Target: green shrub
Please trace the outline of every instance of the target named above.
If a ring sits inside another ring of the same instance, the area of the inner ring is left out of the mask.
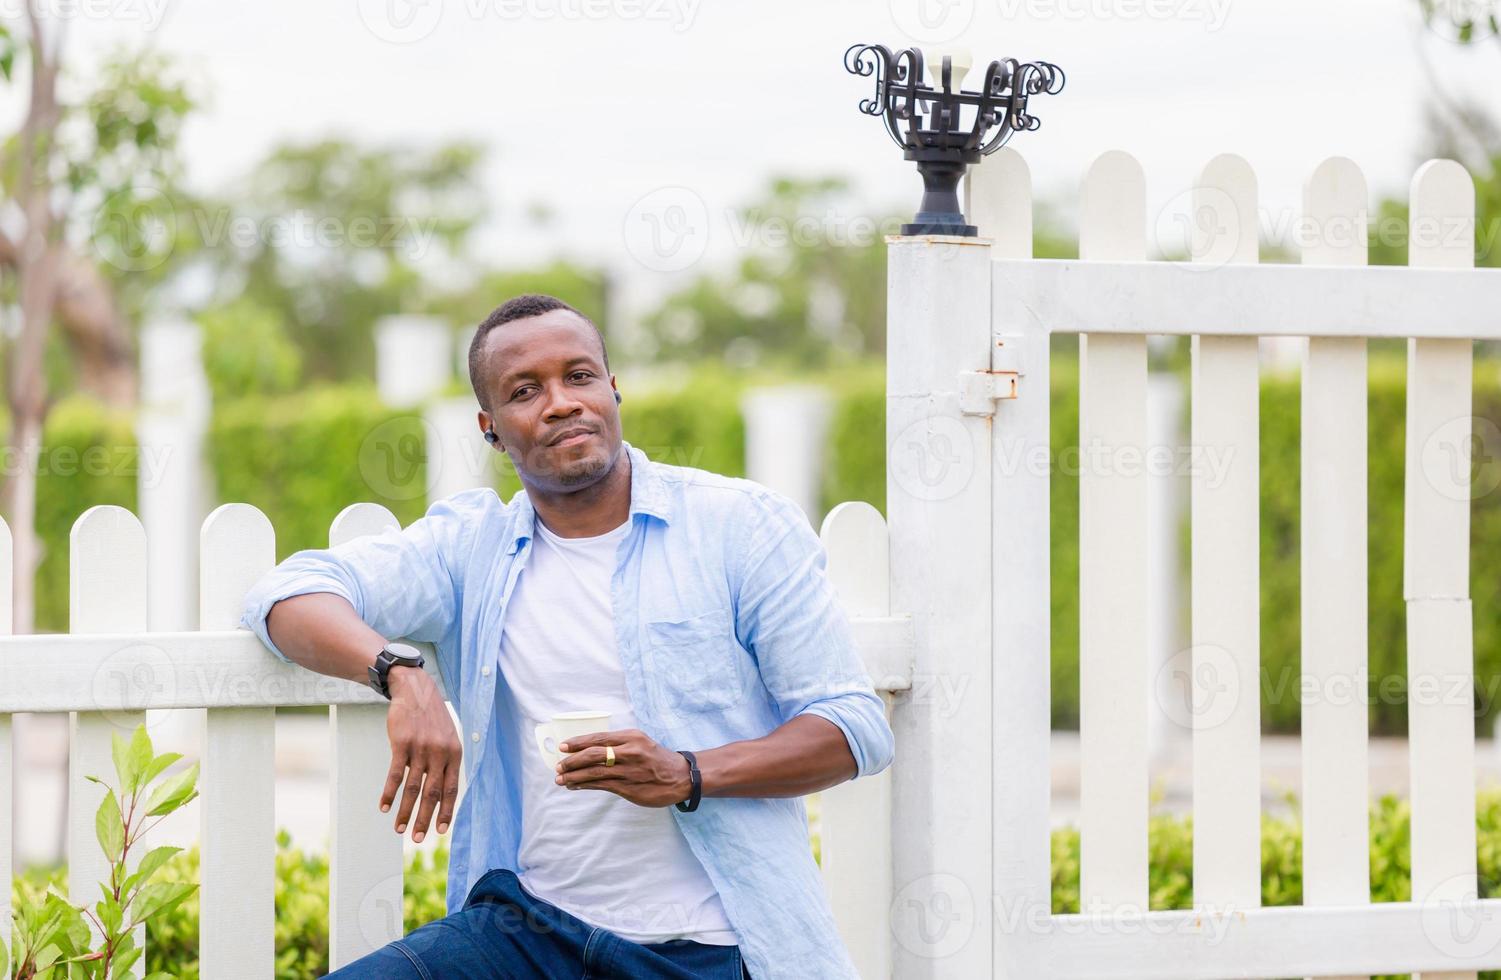
[[[65,631],[68,627],[69,536],[76,519],[92,506],[110,504],[136,511],[138,477],[141,467],[160,467],[166,460],[140,456],[134,430],[134,417],[82,397],[61,400],[50,413],[45,426],[37,483],[36,523],[42,555],[36,578],[36,626],[39,631]]]
[[[219,500],[251,503],[263,511],[275,528],[277,560],[301,549],[327,547],[329,525],[342,509],[353,502],[370,501],[386,505],[404,526],[425,513],[426,448],[421,414],[383,407],[373,386],[316,387],[285,397],[244,398],[215,409],[207,448]]]
[[[281,833],[275,854],[276,976],[281,980],[302,980],[323,975],[328,970],[328,867],[326,854],[300,851]],[[1372,902],[1411,901],[1410,810],[1407,801],[1387,795],[1370,807],[1370,890]],[[1156,814],[1149,819],[1149,907],[1155,911],[1192,908],[1192,818]],[[1299,905],[1302,901],[1301,817],[1294,805],[1289,816],[1262,818],[1262,905],[1267,906]],[[198,979],[199,897],[194,895],[148,931],[147,960],[149,971],[166,970],[186,980]],[[446,915],[447,848],[442,845],[426,855],[418,852],[407,859],[404,884],[404,928],[408,931]],[[1501,897],[1501,787],[1480,789],[1477,798],[1477,858],[1479,893],[1482,898]],[[1066,827],[1052,831],[1052,911],[1060,914],[1080,911],[1078,828]],[[66,868],[30,869],[13,881],[13,900],[18,905],[37,901],[50,882],[66,890]],[[197,882],[200,856],[196,847],[174,856],[163,869],[163,881]],[[817,828],[817,799],[809,802],[810,822]],[[1495,980],[1501,971],[1480,974]],[[816,856],[819,850],[816,832],[812,844]]]
[[[215,404],[226,404],[240,397],[288,393],[296,386],[301,375],[302,359],[300,350],[290,337],[278,312],[241,296],[230,303],[204,311],[197,317],[202,333],[202,361]]]
[[[1408,801],[1386,794],[1370,807],[1370,893],[1372,902],[1411,902],[1410,809]],[[1154,911],[1192,908],[1192,818],[1158,815],[1149,818],[1149,907]],[[1262,906],[1296,906],[1303,902],[1302,873],[1301,817],[1292,797],[1293,811],[1286,817],[1262,816]],[[1477,861],[1479,898],[1501,897],[1501,788],[1489,787],[1477,793]],[[1068,826],[1052,833],[1052,908],[1055,913],[1077,913],[1080,909],[1079,874],[1079,830]],[[1501,979],[1501,971],[1481,971],[1480,978]],[[1376,979],[1396,980],[1397,974]]]
[[[275,856],[275,965],[277,980],[308,980],[328,973],[328,862],[326,854],[295,849],[284,831],[278,834]],[[184,980],[199,980],[198,940],[200,917],[200,899],[196,893],[169,914],[149,924],[147,936],[147,972],[166,971]],[[407,858],[404,880],[404,927],[406,932],[446,915],[447,846],[441,845],[430,852],[418,852]],[[66,894],[66,866],[42,869],[32,868],[13,880],[13,897],[16,905],[37,903],[50,883]],[[162,869],[159,880],[167,883],[199,881],[200,853],[197,845],[174,856]]]

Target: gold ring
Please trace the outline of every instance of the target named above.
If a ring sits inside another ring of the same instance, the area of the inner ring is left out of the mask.
[[[616,760],[613,745],[606,745],[606,759],[604,763],[605,767],[610,767],[614,765]]]

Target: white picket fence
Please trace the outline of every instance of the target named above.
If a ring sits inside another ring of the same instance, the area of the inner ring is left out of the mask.
[[[70,539],[70,634],[0,637],[0,881],[9,882],[13,871],[12,793],[26,791],[12,783],[11,713],[69,711],[71,720],[68,833],[69,891],[74,900],[92,903],[108,873],[95,838],[94,817],[104,790],[84,778],[93,773],[113,780],[111,734],[128,734],[149,709],[207,707],[201,761],[201,966],[205,978],[265,978],[274,974],[274,708],[297,705],[330,705],[330,958],[335,969],[402,935],[402,843],[377,805],[389,763],[384,700],[366,687],[282,663],[237,625],[246,591],[275,561],[274,531],[266,517],[251,505],[226,503],[203,523],[200,544],[200,632],[147,632],[147,540],[141,524],[127,509],[97,506],[80,515]],[[845,504],[825,521],[824,534],[840,587],[858,603],[855,633],[877,673],[911,658],[911,620],[886,615],[885,532],[881,516],[868,504]],[[889,852],[889,826],[869,823],[866,802],[884,799],[889,775],[827,797],[821,814],[830,888],[860,917],[884,911],[885,900],[866,893],[864,855],[874,846]],[[366,502],[345,508],[330,528],[331,546],[397,524],[391,512]],[[9,530],[0,522],[0,632],[9,634],[11,555]],[[0,941],[9,942],[11,920],[9,887],[0,900]]]
[[[1259,266],[1256,177],[1243,159],[1222,155],[1206,166],[1194,190],[1192,262],[1148,262],[1144,177],[1126,153],[1104,154],[1082,181],[1080,261],[1031,260],[1031,180],[1021,157],[1003,150],[969,176],[968,217],[990,239],[900,238],[889,241],[888,504],[893,606],[911,611],[916,638],[911,697],[893,710],[898,749],[894,791],[893,970],[895,977],[1168,978],[1323,976],[1418,971],[1464,977],[1501,964],[1501,900],[1477,901],[1471,609],[1468,593],[1472,340],[1501,338],[1501,270],[1473,270],[1474,194],[1471,178],[1454,162],[1429,162],[1411,183],[1411,268],[1366,268],[1368,188],[1357,166],[1340,158],[1321,164],[1305,187],[1302,265]],[[1303,796],[1305,905],[1273,909],[1260,906],[1258,341],[1268,337],[1305,337],[1302,463]],[[1148,640],[1147,334],[1192,337],[1191,440],[1196,462],[1217,453],[1223,470],[1196,464],[1191,475],[1192,646],[1168,662],[1193,742],[1193,910],[1148,911],[1148,707],[1155,686]],[[1405,554],[1411,764],[1413,901],[1369,904],[1367,763],[1366,337],[1409,337]],[[1079,340],[1081,472],[1080,476],[1081,914],[1053,915],[1049,893],[1049,340],[1062,332]],[[931,695],[937,678],[966,693],[958,703]]]
[[[1468,470],[1473,338],[1501,339],[1501,271],[1473,270],[1473,184],[1455,163],[1425,164],[1412,186],[1413,237],[1410,269],[1365,268],[1367,186],[1353,163],[1330,160],[1308,182],[1304,210],[1312,231],[1302,266],[1257,267],[1256,180],[1242,159],[1217,157],[1198,180],[1193,263],[1148,263],[1142,168],[1122,152],[1101,156],[1083,181],[1080,261],[1031,260],[1031,179],[1020,156],[1003,149],[970,176],[968,214],[987,239],[899,238],[890,241],[887,424],[887,521],[866,503],[842,503],[822,523],[830,570],[877,688],[891,697],[898,760],[887,772],[822,794],[822,859],[837,918],[863,977],[1168,978],[1324,976],[1413,971],[1461,976],[1501,964],[1501,900],[1476,901]],[[246,588],[274,562],[273,529],[255,508],[230,503],[209,516],[200,535],[201,632],[146,633],[146,542],[139,521],[118,507],[92,508],[71,536],[71,634],[0,639],[0,881],[11,873],[11,712],[73,712],[69,854],[73,895],[90,899],[101,871],[91,823],[99,792],[83,775],[110,772],[109,734],[133,726],[146,708],[208,707],[203,769],[202,957],[205,977],[266,977],[273,961],[273,707],[330,704],[332,816],[331,960],[338,967],[401,933],[401,843],[375,805],[387,763],[382,701],[370,690],[280,663],[235,624]],[[1311,335],[1303,362],[1303,670],[1315,693],[1304,704],[1304,907],[1259,907],[1258,337]],[[1229,463],[1192,476],[1192,648],[1173,658],[1194,743],[1194,907],[1187,911],[1148,911],[1148,704],[1154,687],[1148,638],[1147,469],[1125,464],[1147,451],[1147,334],[1192,336],[1192,447]],[[1405,559],[1411,733],[1413,901],[1369,905],[1366,751],[1366,337],[1409,337]],[[1080,445],[1102,447],[1111,465],[1085,465],[1081,477],[1082,914],[1052,914],[1049,842],[1049,343],[1052,333],[1080,334]],[[395,523],[384,508],[358,503],[333,522],[332,543]],[[9,534],[0,536],[0,632],[9,632]]]

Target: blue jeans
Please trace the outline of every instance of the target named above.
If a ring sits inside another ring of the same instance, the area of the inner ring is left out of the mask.
[[[749,977],[737,946],[707,945],[683,939],[654,944],[638,944],[586,922],[525,892],[513,871],[493,868],[476,882],[461,910],[425,925],[329,975],[330,980],[461,980],[685,980],[742,980]]]

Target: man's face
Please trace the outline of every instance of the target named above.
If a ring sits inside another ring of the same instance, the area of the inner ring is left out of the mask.
[[[599,336],[590,324],[570,311],[558,310],[500,325],[487,335],[481,355],[490,411],[478,414],[482,430],[492,423],[500,445],[507,452],[526,482],[546,490],[565,493],[592,484],[609,472],[621,446],[621,432],[613,378],[605,372]],[[559,441],[560,436],[578,429],[588,430],[581,436]]]

